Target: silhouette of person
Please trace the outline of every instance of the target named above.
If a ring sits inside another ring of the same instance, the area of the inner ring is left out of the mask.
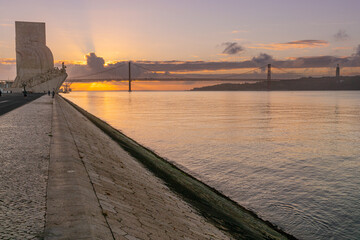
[[[55,91],[53,89],[52,93],[52,97],[53,99],[55,95]]]
[[[48,90],[48,96],[50,96],[50,90]]]

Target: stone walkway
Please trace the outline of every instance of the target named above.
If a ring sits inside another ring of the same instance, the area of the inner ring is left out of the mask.
[[[113,238],[126,240],[139,239],[230,239],[223,232],[209,223],[190,206],[174,193],[160,180],[147,170],[105,134],[61,98],[57,96],[54,107],[54,111],[63,113],[72,136],[68,141],[75,141],[77,150],[92,184],[101,211],[105,221],[99,219],[98,224],[109,227]],[[98,217],[98,213],[92,213]],[[102,239],[96,237],[93,239]]]
[[[174,193],[160,180],[147,170],[116,143],[71,106],[58,96],[53,100],[46,95],[32,102],[0,116],[0,239],[122,239],[126,240],[143,239],[228,239],[231,238],[201,217],[195,210]]]
[[[0,239],[38,239],[42,238],[45,222],[45,211],[46,191],[50,145],[52,106],[52,100],[49,96],[44,96],[5,114],[0,117]]]

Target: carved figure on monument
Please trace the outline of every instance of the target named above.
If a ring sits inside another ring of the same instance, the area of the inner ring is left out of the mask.
[[[61,72],[65,72],[66,70],[66,65],[65,67],[64,62],[62,62],[62,67]]]

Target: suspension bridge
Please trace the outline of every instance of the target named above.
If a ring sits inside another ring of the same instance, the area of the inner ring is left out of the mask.
[[[71,84],[75,82],[109,81],[128,81],[128,91],[132,92],[132,82],[137,81],[205,81],[227,82],[262,81],[267,81],[267,87],[270,91],[271,85],[271,81],[276,81],[276,79],[272,79],[272,71],[275,69],[295,78],[304,76],[304,75],[297,73],[287,71],[282,68],[269,64],[253,68],[250,70],[240,73],[225,75],[218,77],[193,77],[181,76],[181,77],[170,74],[163,70],[155,70],[130,61],[128,62],[118,63],[116,66],[93,73],[77,76],[72,76],[65,81],[66,88],[70,87]],[[260,73],[264,76],[261,78],[257,78],[257,79],[246,77],[254,73]],[[339,75],[339,66],[337,66],[336,74]],[[134,77],[134,73],[139,76]]]

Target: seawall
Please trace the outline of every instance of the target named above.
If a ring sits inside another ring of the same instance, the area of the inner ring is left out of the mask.
[[[36,234],[9,227],[9,223],[3,234],[0,230],[0,237],[11,233],[15,236],[33,237],[49,239],[295,239],[271,224],[262,220],[220,193],[184,172],[151,151],[140,145],[106,123],[72,103],[57,95],[53,101],[46,95],[37,100],[5,115],[16,116],[29,107],[28,114],[33,115],[36,124],[36,110],[38,107],[47,117],[42,116],[49,127],[41,131],[36,130],[45,122],[36,125],[33,144],[38,136],[42,136],[43,141],[27,148],[29,153],[32,148],[44,148],[49,154],[45,154],[41,171],[34,164],[39,156],[32,156],[33,162],[18,161],[25,168],[32,166],[42,176],[43,180],[37,195],[39,199],[35,205],[42,210],[37,210],[38,221]],[[14,208],[22,203],[25,210],[29,204],[13,201]],[[33,186],[29,184],[23,192],[31,192]],[[25,216],[19,216],[18,223],[24,220]],[[24,176],[30,173],[22,172]],[[25,181],[32,176],[26,176]],[[18,145],[24,144],[19,140]]]

